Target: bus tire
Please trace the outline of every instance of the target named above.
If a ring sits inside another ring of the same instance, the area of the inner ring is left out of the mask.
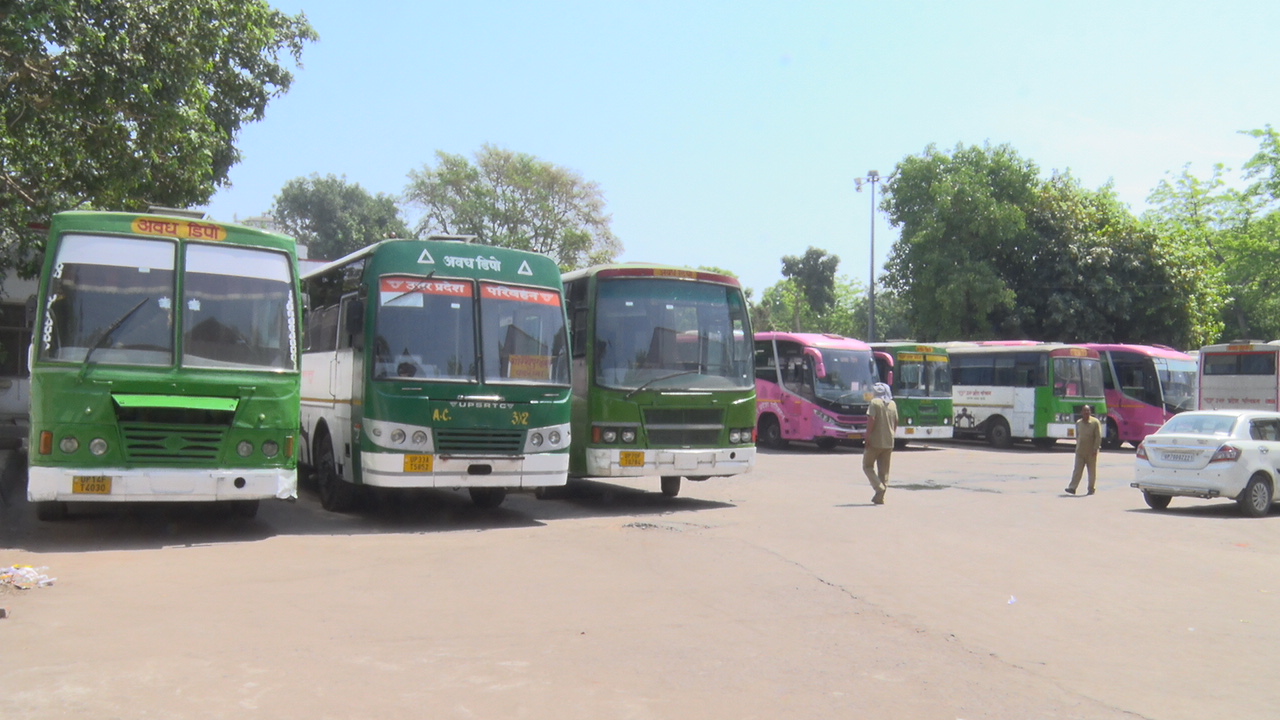
[[[67,503],[62,501],[44,501],[35,503],[37,518],[42,521],[51,522],[61,521],[67,519],[69,514],[68,511]]]
[[[995,448],[1006,449],[1012,446],[1012,437],[1009,425],[1005,419],[999,416],[995,416],[988,421],[986,433],[988,442]]]
[[[1270,479],[1266,474],[1259,472],[1252,477],[1238,497],[1237,502],[1243,515],[1256,518],[1265,516],[1269,513],[1274,496]]]
[[[1111,450],[1116,450],[1120,448],[1122,443],[1119,434],[1118,426],[1114,419],[1108,416],[1105,423],[1106,435],[1103,440],[1102,447]]]
[[[259,500],[255,499],[253,500],[247,500],[231,501],[230,506],[231,516],[240,518],[249,519],[256,517],[260,504]]]
[[[473,487],[469,489],[469,494],[474,505],[479,508],[486,509],[493,509],[499,507],[505,499],[507,492],[505,488],[482,487]]]
[[[681,483],[681,476],[661,476],[661,491],[664,496],[669,497],[675,497],[679,494]]]
[[[357,497],[357,489],[338,475],[336,464],[336,458],[330,436],[326,430],[318,434],[313,452],[315,460],[315,477],[322,507],[329,512],[346,512],[354,507]]]
[[[779,420],[773,415],[767,414],[761,416],[758,422],[758,436],[761,444],[772,449],[785,449],[789,444],[787,440],[782,437]]]
[[[815,439],[815,443],[819,449],[826,451],[830,451],[835,449],[838,443],[836,438],[828,437],[819,437]]]

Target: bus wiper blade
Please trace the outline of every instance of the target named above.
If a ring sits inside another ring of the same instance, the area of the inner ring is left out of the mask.
[[[692,369],[678,372],[668,375],[652,379],[632,390],[628,394],[624,396],[624,399],[629,399],[637,393],[655,383],[681,376],[691,374],[697,374],[701,372],[699,369]]]
[[[142,300],[122,315],[103,331],[96,342],[91,346],[85,356],[81,373],[82,378],[90,364],[90,360],[92,356],[96,351],[104,346],[114,332],[117,330],[143,306],[151,299],[148,297]]]

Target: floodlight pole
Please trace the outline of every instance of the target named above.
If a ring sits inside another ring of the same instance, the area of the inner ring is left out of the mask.
[[[857,191],[861,191],[863,182],[870,184],[871,206],[870,233],[870,274],[868,304],[869,317],[868,324],[868,342],[874,342],[876,338],[875,299],[875,244],[874,237],[876,206],[875,201],[876,185],[882,180],[877,170],[870,170],[865,178],[861,177],[855,179]]]

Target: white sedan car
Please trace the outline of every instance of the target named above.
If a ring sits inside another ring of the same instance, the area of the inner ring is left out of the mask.
[[[1269,512],[1276,493],[1276,478],[1280,476],[1280,413],[1252,411],[1192,411],[1178,414],[1166,422],[1159,430],[1142,441],[1137,450],[1134,488],[1142,490],[1147,504],[1154,509],[1166,509],[1174,496],[1236,499],[1244,516],[1261,517]]]

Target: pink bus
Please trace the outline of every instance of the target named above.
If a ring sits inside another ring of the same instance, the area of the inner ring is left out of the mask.
[[[1102,361],[1107,412],[1104,446],[1117,449],[1125,441],[1135,447],[1148,435],[1154,432],[1176,413],[1197,408],[1198,362],[1193,356],[1162,346],[1086,343],[1085,347],[1098,351]]]
[[[768,447],[783,448],[791,441],[815,442],[822,449],[833,449],[840,440],[862,440],[865,434],[870,393],[877,376],[872,347],[863,342],[833,334],[760,332],[755,334],[758,442]]]

